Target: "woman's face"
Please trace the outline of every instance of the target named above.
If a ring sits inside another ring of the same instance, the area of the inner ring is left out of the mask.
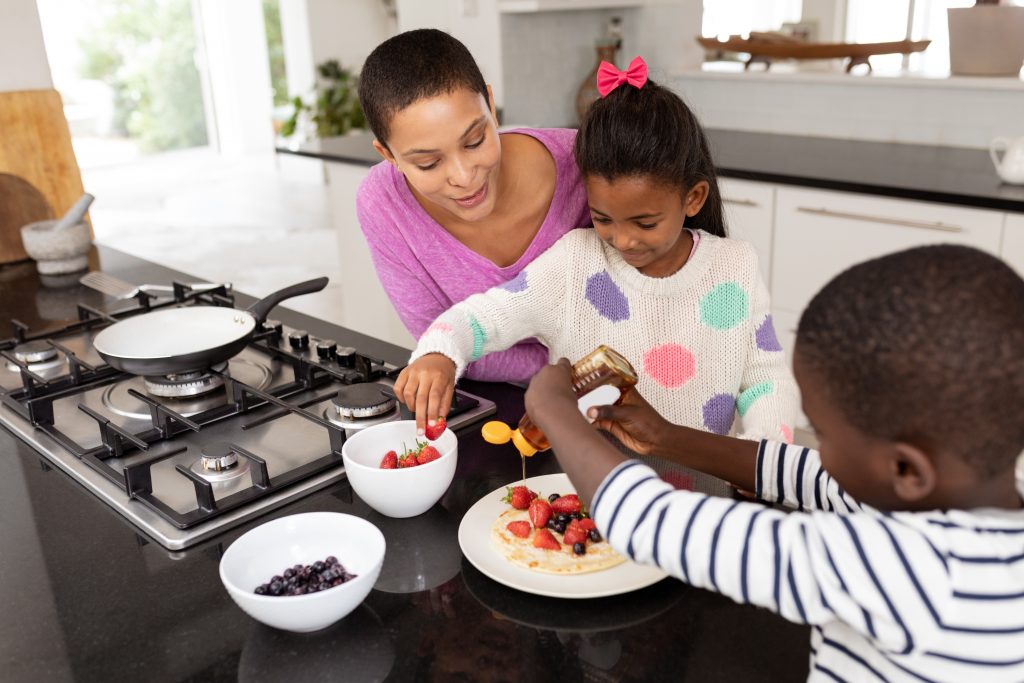
[[[707,196],[708,184],[703,181],[696,184],[683,198],[678,189],[656,182],[647,177],[624,177],[610,181],[597,175],[585,178],[590,209],[594,227],[601,239],[616,249],[627,263],[649,277],[664,277],[672,274],[686,261],[691,245],[691,241],[682,238],[684,219],[699,212]]]
[[[392,116],[387,147],[375,140],[374,147],[404,175],[415,193],[460,220],[470,222],[481,220],[490,215],[495,207],[501,151],[492,104],[478,93],[462,88],[450,93],[419,100]]]

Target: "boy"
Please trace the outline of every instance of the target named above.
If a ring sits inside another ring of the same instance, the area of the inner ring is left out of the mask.
[[[964,246],[932,246],[900,252],[858,265],[836,277],[814,298],[800,320],[793,365],[807,415],[820,439],[820,452],[779,443],[743,441],[667,424],[637,395],[621,406],[600,408],[590,414],[634,451],[659,454],[722,478],[766,500],[812,512],[789,514],[753,503],[710,498],[694,492],[675,491],[639,461],[628,461],[578,414],[566,360],[539,372],[526,395],[527,411],[549,439],[562,466],[590,506],[599,528],[617,550],[640,562],[657,564],[681,580],[771,609],[789,620],[812,625],[811,680],[1024,681],[1024,512],[1013,472],[1024,442],[1024,281],[997,258]]]

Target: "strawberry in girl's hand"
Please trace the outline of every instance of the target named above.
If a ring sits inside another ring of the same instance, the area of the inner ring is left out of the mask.
[[[545,527],[552,514],[551,505],[545,500],[538,497],[533,500],[529,505],[529,515],[534,527],[541,528]]]
[[[398,467],[398,457],[396,451],[392,450],[385,454],[380,463],[380,469],[394,469]]]
[[[531,491],[525,486],[507,487],[508,494],[501,501],[508,503],[514,508],[524,510],[528,508],[531,501],[537,497],[537,494]]]
[[[421,449],[416,457],[418,464],[422,465],[431,462],[440,458],[440,453],[435,447],[428,445]]]
[[[560,550],[561,546],[555,537],[545,528],[536,530],[533,542],[535,547],[553,550]]]
[[[569,514],[575,512],[580,512],[582,509],[582,504],[577,494],[569,494],[560,497],[550,503],[554,514]]]
[[[530,523],[523,521],[514,521],[507,524],[507,529],[514,535],[521,538],[527,538],[529,535],[531,530]]]
[[[434,423],[433,425],[428,424],[425,429],[425,435],[428,440],[432,441],[438,439],[446,429],[446,419],[443,417],[439,417]]]

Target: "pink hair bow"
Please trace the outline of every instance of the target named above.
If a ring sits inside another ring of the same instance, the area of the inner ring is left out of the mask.
[[[625,71],[621,71],[612,64],[602,61],[597,72],[597,88],[602,98],[624,83],[628,83],[639,90],[648,81],[648,68],[642,57],[637,56],[631,62],[629,66]]]

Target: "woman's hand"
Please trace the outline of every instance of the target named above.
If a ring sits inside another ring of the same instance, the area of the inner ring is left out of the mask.
[[[446,417],[450,408],[455,386],[456,367],[453,361],[441,354],[431,353],[421,357],[402,371],[395,383],[394,390],[396,397],[415,413],[417,434],[422,436],[428,423],[433,425],[438,417]]]
[[[593,407],[588,412],[588,416],[594,420],[595,426],[611,434],[630,450],[642,455],[660,454],[664,452],[666,439],[671,426],[634,388],[625,394],[620,404]]]

